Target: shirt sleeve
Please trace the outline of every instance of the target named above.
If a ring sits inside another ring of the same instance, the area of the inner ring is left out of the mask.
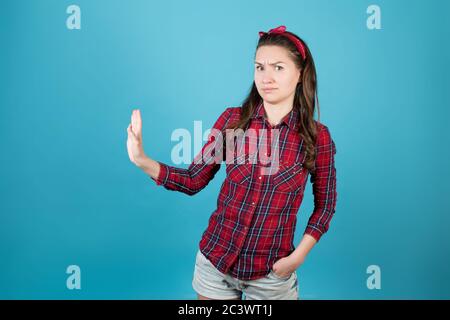
[[[329,130],[326,126],[322,125],[322,129],[319,131],[316,144],[315,174],[311,174],[311,180],[314,198],[314,210],[309,219],[305,232],[305,234],[309,234],[319,241],[322,235],[328,230],[330,221],[334,215],[337,197],[336,184],[336,171],[334,163],[334,156],[336,152],[335,144],[331,137]]]
[[[219,117],[213,126],[206,142],[199,153],[195,156],[190,166],[186,169],[171,166],[159,161],[160,167],[160,171],[158,177],[150,179],[155,181],[158,186],[160,185],[169,190],[182,192],[189,195],[194,195],[205,187],[212,179],[219,170],[223,159],[224,149],[225,130],[229,121],[231,112],[231,108],[227,108]]]

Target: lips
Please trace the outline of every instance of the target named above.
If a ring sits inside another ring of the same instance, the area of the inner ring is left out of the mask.
[[[264,92],[271,92],[277,89],[278,88],[266,88],[262,89]]]

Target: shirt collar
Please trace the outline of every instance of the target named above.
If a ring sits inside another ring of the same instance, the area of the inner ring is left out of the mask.
[[[291,129],[294,130],[297,128],[298,122],[298,118],[299,116],[298,111],[296,108],[292,108],[292,109],[288,114],[284,116],[280,123],[283,122]],[[263,118],[267,119],[266,113],[263,105],[263,101],[261,100],[257,105],[251,117],[252,118]]]

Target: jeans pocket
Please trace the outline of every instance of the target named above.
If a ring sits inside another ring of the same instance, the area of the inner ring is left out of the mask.
[[[275,273],[273,269],[272,269],[270,273],[270,275],[271,275],[275,278],[279,280],[287,281],[288,280],[291,278],[293,273],[290,274],[290,275],[283,277],[280,276]]]

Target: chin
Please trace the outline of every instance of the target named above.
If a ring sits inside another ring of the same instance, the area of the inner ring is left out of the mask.
[[[271,102],[275,100],[277,99],[271,94],[267,94],[263,92],[260,92],[259,94],[264,101]]]
[[[276,97],[274,97],[270,95],[265,95],[261,97],[264,98],[262,99],[268,103],[275,105],[279,102],[281,102],[279,101],[281,100]]]

